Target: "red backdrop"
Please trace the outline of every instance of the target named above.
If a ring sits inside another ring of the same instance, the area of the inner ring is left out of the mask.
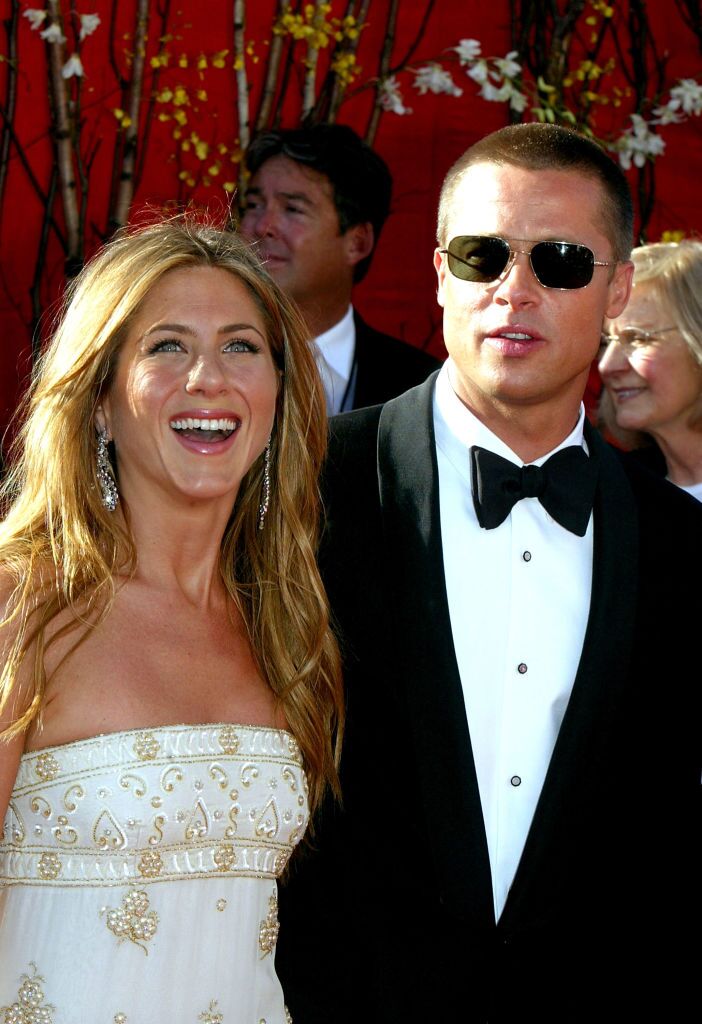
[[[461,152],[477,138],[507,122],[507,106],[478,98],[476,85],[457,68],[453,75],[464,91],[462,97],[419,95],[403,77],[403,91],[412,115],[383,114],[374,144],[389,164],[395,180],[394,205],[369,276],[357,290],[356,304],[372,324],[441,355],[440,311],[436,305],[432,260],[437,197],[444,173]],[[29,366],[30,293],[40,242],[43,208],[16,146],[11,146],[0,231],[0,426],[8,421]],[[166,42],[174,60],[158,84],[175,83],[179,74],[192,90],[204,88],[208,97],[188,107],[190,121],[214,148],[218,142],[231,147],[235,133],[234,76],[231,63],[232,3],[225,0],[208,4],[205,16],[201,0],[183,0],[171,7],[172,38]],[[113,50],[123,67],[134,17],[134,3],[78,2],[80,13],[99,12],[103,23],[83,44],[82,138],[84,150],[91,155],[86,222],[88,255],[106,234],[106,212],[117,122],[111,109],[121,104],[110,62],[110,11],[118,12],[112,30]],[[656,202],[647,237],[657,240],[666,229],[699,234],[702,224],[700,185],[702,166],[702,127],[699,116],[661,130],[668,147],[656,165]],[[17,96],[14,132],[39,187],[47,191],[54,154],[49,136],[46,47],[24,17],[19,19]],[[479,38],[484,55],[503,56],[510,46],[508,0],[485,6],[480,0],[436,0],[413,61],[436,57],[463,38]],[[172,122],[154,121],[134,208],[167,202],[183,192],[177,174],[183,165],[173,159]],[[650,0],[647,6],[660,56],[668,57],[666,80],[700,76],[700,45],[666,0]],[[357,54],[363,71],[337,118],[363,132],[368,120],[374,91],[355,88],[375,72],[384,35],[388,3],[375,2]],[[273,0],[248,5],[247,36],[260,63],[251,66],[252,100],[256,101],[275,4]],[[64,253],[50,230],[40,293],[45,310],[61,291]],[[393,51],[396,60],[414,40],[427,6],[426,0],[402,0]],[[195,199],[225,208],[226,197],[220,186],[227,169],[211,187],[195,189]],[[199,53],[209,58],[226,47],[231,50],[224,69],[199,71],[193,66]],[[153,3],[147,55],[158,52],[157,5]],[[299,87],[293,76],[290,86],[288,123],[294,118]],[[9,0],[0,0],[0,11],[7,24],[13,6]],[[175,70],[181,52],[189,57],[189,69]],[[153,71],[147,63],[146,96],[152,87]],[[57,222],[61,222],[60,204],[54,204]],[[6,103],[7,77],[0,98]]]

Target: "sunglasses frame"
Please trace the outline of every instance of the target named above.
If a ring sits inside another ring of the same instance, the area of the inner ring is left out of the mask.
[[[515,238],[513,242],[526,243],[530,245],[530,249],[514,248],[510,241],[501,236],[491,235],[459,235],[450,240],[447,247],[437,250],[441,253],[446,255],[448,268],[451,274],[459,280],[469,283],[482,284],[488,284],[507,277],[513,266],[519,254],[529,255],[529,262],[533,275],[541,287],[551,290],[568,291],[580,290],[590,284],[594,275],[594,268],[598,266],[616,266],[620,261],[605,261],[597,260],[593,251],[581,243],[554,240],[550,239],[534,240]],[[592,272],[588,281],[583,284],[571,287],[545,284],[539,276],[534,266],[532,257],[533,251],[540,245],[566,246],[570,248],[585,249],[592,258]],[[451,260],[470,266],[467,260],[451,252],[451,245],[458,239],[475,239],[501,242],[506,248],[506,262],[501,271],[493,277],[475,281],[462,277],[454,271],[451,265]]]

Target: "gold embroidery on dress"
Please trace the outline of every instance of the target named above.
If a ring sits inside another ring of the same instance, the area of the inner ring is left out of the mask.
[[[142,777],[134,773],[127,772],[121,775],[119,782],[121,788],[129,791],[133,784],[133,793],[135,797],[140,798],[146,795],[147,789],[147,783]]]
[[[149,835],[148,840],[149,845],[153,847],[159,844],[163,838],[163,831],[162,826],[166,823],[167,819],[166,815],[160,814],[154,816],[152,823],[156,834]]]
[[[60,766],[53,754],[47,752],[40,755],[37,759],[35,765],[35,770],[36,774],[42,781],[47,782],[52,781],[60,771]]]
[[[143,760],[152,760],[156,758],[160,749],[159,743],[155,736],[150,732],[140,732],[136,737],[133,746],[133,750],[137,757]]]
[[[269,899],[269,912],[267,916],[260,924],[259,937],[259,947],[261,951],[261,959],[270,954],[275,947],[277,940],[279,930],[278,913],[278,903],[276,895],[274,893]]]
[[[224,1020],[223,1014],[217,1011],[218,1000],[211,1000],[208,1011],[205,1011],[199,1015],[198,1020],[206,1024],[223,1024]]]
[[[204,837],[209,833],[210,827],[210,816],[208,811],[202,798],[200,796],[189,815],[186,823],[185,832],[185,839],[190,841]]]
[[[58,842],[67,845],[74,845],[78,840],[78,834],[76,830],[68,824],[69,819],[64,815],[60,815],[57,819],[58,824],[51,829],[52,833]]]
[[[251,763],[245,763],[240,770],[240,776],[242,784],[246,788],[250,787],[251,783],[258,777],[259,771],[256,765]]]
[[[163,867],[163,861],[158,851],[149,850],[143,853],[137,864],[137,868],[139,872],[143,877],[152,878],[157,877],[161,874]]]
[[[224,911],[227,905],[227,898],[219,898],[216,903],[216,907],[217,911],[222,912]]]
[[[116,1013],[113,1019],[114,1024],[127,1024],[127,1018],[126,1014],[122,1013]]]
[[[225,754],[232,755],[237,753],[240,745],[240,741],[236,731],[233,726],[227,725],[220,730],[217,738],[222,750]]]
[[[66,810],[70,813],[76,811],[77,807],[76,800],[82,800],[85,796],[85,792],[82,786],[78,784],[75,784],[68,787],[63,797],[63,804]]]
[[[293,1019],[291,1014],[286,1005],[284,1008],[285,1016],[285,1020],[286,1024],[293,1024]]]
[[[32,977],[26,974],[21,976],[18,994],[18,1001],[11,1006],[0,1007],[0,1012],[3,1024],[54,1024],[53,1016],[55,1009],[54,1005],[44,1004],[45,995],[42,986],[45,982],[44,978],[38,974],[36,965],[31,961],[29,965],[33,973]]]
[[[31,801],[30,806],[32,812],[43,817],[48,820],[52,814],[52,810],[51,806],[45,798],[40,796],[34,796]]]
[[[232,844],[226,843],[222,843],[215,848],[213,858],[215,864],[218,871],[224,872],[232,869],[236,862],[236,853]]]
[[[218,762],[214,762],[210,765],[209,772],[209,777],[218,783],[220,789],[225,790],[229,784],[228,775],[222,766]]]
[[[156,912],[149,909],[149,896],[142,890],[134,890],[124,895],[121,908],[105,908],[107,916],[106,921],[107,926],[121,941],[126,938],[142,949],[148,956],[148,951],[144,943],[149,942],[156,933],[158,925],[158,916]]]
[[[280,828],[280,822],[277,805],[275,800],[272,796],[266,804],[255,823],[255,831],[258,836],[264,835],[271,839],[276,838]]]
[[[114,850],[123,849],[127,844],[127,837],[114,817],[108,809],[104,809],[94,823],[92,833],[93,842],[102,850]]]
[[[160,781],[161,787],[166,793],[173,792],[176,783],[183,781],[183,772],[181,766],[177,765],[171,765],[162,772]]]
[[[54,880],[60,875],[62,868],[60,857],[54,852],[46,852],[41,855],[38,864],[38,870],[40,877],[44,880]]]
[[[6,837],[9,841],[15,845],[21,845],[26,838],[26,827],[18,808],[14,801],[10,801],[9,806],[11,826],[10,831],[10,835]],[[4,834],[2,831],[2,822],[0,822],[0,834]]]

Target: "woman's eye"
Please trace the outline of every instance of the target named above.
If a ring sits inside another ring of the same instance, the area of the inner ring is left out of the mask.
[[[243,339],[237,339],[228,343],[225,351],[238,353],[241,352],[256,352],[259,348],[250,342]]]
[[[172,352],[181,351],[182,349],[180,342],[174,339],[167,339],[156,342],[149,350],[150,353],[163,352]]]

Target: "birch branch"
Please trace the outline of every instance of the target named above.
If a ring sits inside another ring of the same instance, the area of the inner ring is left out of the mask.
[[[47,42],[49,61],[49,79],[53,105],[54,127],[54,136],[56,148],[56,158],[66,226],[66,266],[71,268],[80,263],[80,223],[76,193],[76,183],[72,156],[71,133],[71,120],[68,107],[67,87],[62,75],[65,53],[62,41]],[[47,0],[47,7],[49,14],[49,23],[62,27],[59,0]]]
[[[269,52],[265,78],[255,125],[256,135],[267,128],[276,91],[276,87],[283,51],[284,37],[282,32],[273,32]],[[274,26],[278,23],[286,6],[286,0],[279,0],[275,17]]]
[[[111,220],[112,224],[117,227],[126,223],[134,193],[134,181],[138,140],[139,116],[142,97],[147,36],[149,20],[149,0],[138,0],[134,38],[134,51],[131,82],[128,103],[126,110],[130,121],[124,132],[122,155],[122,166],[117,197]]]
[[[234,41],[235,69],[237,89],[237,109],[239,129],[239,143],[242,151],[246,150],[249,144],[250,138],[249,91],[246,71],[245,54],[245,0],[234,0]]]
[[[307,49],[307,56],[305,62],[306,69],[304,78],[303,95],[301,118],[303,122],[307,119],[314,109],[316,96],[316,76],[319,57],[319,48],[310,40]],[[313,26],[317,23],[319,18],[324,16],[322,9],[324,0],[316,0],[313,19]]]

